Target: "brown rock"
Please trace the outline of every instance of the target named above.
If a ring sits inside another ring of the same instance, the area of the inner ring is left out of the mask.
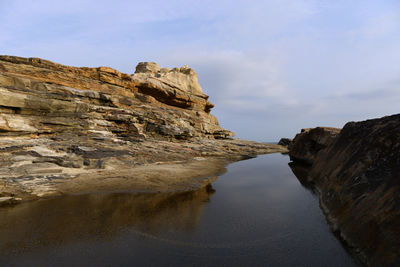
[[[281,145],[287,147],[291,144],[292,140],[293,139],[285,138],[281,138],[279,142],[278,141],[278,145]]]
[[[308,153],[306,159],[312,160],[313,164],[304,175],[307,181],[311,181],[319,192],[320,202],[333,229],[352,247],[359,258],[368,266],[400,266],[400,243],[398,239],[400,235],[400,176],[400,115],[394,115],[378,119],[347,123],[336,138],[327,138],[325,132],[320,130],[321,138],[328,141],[316,154]],[[299,149],[301,140],[305,142],[301,147],[309,148],[310,138],[298,139],[293,148]],[[312,140],[319,139],[316,135]]]
[[[207,99],[198,83],[197,76],[192,69],[186,67],[172,71],[160,70],[156,63],[139,63],[138,68],[139,73],[132,78],[128,75],[107,67],[91,68],[80,68],[65,66],[45,60],[34,58],[25,58],[6,56],[0,56],[0,62],[8,72],[0,72],[0,93],[4,96],[0,100],[0,105],[12,109],[20,109],[25,113],[37,113],[57,111],[72,114],[90,112],[90,107],[94,108],[105,105],[111,107],[123,109],[117,112],[132,116],[129,111],[135,109],[136,117],[147,117],[148,110],[152,110],[150,124],[169,125],[179,129],[175,132],[193,132],[195,136],[206,136],[211,137],[215,134],[219,138],[233,136],[232,132],[223,129],[219,126],[216,118],[208,113],[213,106]],[[142,122],[144,133],[147,128]]]
[[[151,62],[140,62],[136,67],[135,73],[151,73],[155,74],[160,72],[160,69],[157,63]]]
[[[330,145],[331,143],[339,133],[340,129],[336,128],[322,127],[318,127],[316,128],[310,128],[302,129],[301,133],[297,134],[291,143],[289,147],[289,154],[290,158],[294,161],[301,162],[308,165],[312,165],[318,152],[323,149]]]
[[[154,63],[140,63],[133,77],[108,67],[90,68],[71,67],[36,58],[24,58],[0,55],[0,166],[0,196],[17,196],[26,199],[72,192],[67,188],[73,188],[73,192],[128,188],[132,190],[154,190],[161,191],[186,190],[198,188],[205,176],[211,177],[229,162],[260,154],[286,151],[284,147],[228,138],[234,134],[220,127],[217,119],[209,113],[212,105],[202,91],[194,71],[186,66],[174,69],[160,68]],[[198,157],[209,157],[217,165],[197,163]],[[172,165],[162,168],[152,166],[160,164]],[[113,181],[119,183],[119,188]]]
[[[198,80],[197,74],[190,68],[186,65],[180,68],[175,68],[171,70],[167,68],[160,69],[156,63],[150,62],[142,62],[137,65],[135,73],[132,76],[133,80],[138,82],[140,84],[139,89],[140,92],[151,95],[161,102],[166,103],[184,108],[198,109],[209,113],[213,105],[208,100],[208,96],[204,94]]]

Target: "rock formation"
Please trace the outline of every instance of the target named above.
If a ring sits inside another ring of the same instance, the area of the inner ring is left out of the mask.
[[[308,163],[309,165],[299,178],[303,181],[312,182],[319,196],[321,205],[334,231],[338,232],[361,260],[368,266],[400,266],[400,205],[400,114],[377,119],[347,123],[342,130],[321,128],[304,131],[296,136],[290,148],[290,155],[294,162]],[[299,175],[299,171],[294,173]]]
[[[104,122],[87,120],[88,127],[110,121],[130,124],[129,134],[162,135],[174,138],[200,136],[225,138],[234,134],[219,127],[217,119],[208,113],[213,106],[208,100],[197,81],[197,76],[192,69],[185,67],[176,70],[160,72],[158,66],[154,63],[140,63],[135,74],[132,77],[107,67],[91,68],[77,68],[64,66],[40,59],[0,56],[0,75],[2,113],[14,115],[2,117],[1,127],[8,131],[38,133],[46,131],[46,127],[55,127],[37,120],[41,118],[48,120],[49,116],[39,116],[36,121],[24,121],[23,116],[15,116],[30,111],[32,116],[43,111],[52,117],[75,117],[93,112],[100,113],[108,113],[115,118],[98,118]],[[92,105],[104,106],[103,110],[93,110]]]
[[[198,80],[197,74],[190,68],[186,65],[180,68],[175,68],[171,70],[168,68],[160,68],[155,62],[142,62],[137,65],[135,73],[132,76],[133,80],[138,81],[142,85],[137,88],[145,94],[151,93],[159,97],[158,99],[166,101],[166,102],[171,101],[171,104],[175,104],[182,107],[188,107],[192,106],[209,113],[211,109],[214,105],[207,101],[208,96],[204,94]],[[186,100],[186,96],[189,100],[181,103],[175,101],[182,98]],[[163,95],[171,95],[175,96],[170,100]]]
[[[67,188],[79,191],[78,183],[83,184],[90,180],[102,181],[96,190],[105,190],[105,181],[118,181],[121,188],[133,181],[133,189],[145,191],[172,191],[179,185],[187,189],[184,179],[177,180],[179,175],[200,179],[221,171],[227,160],[234,160],[258,154],[284,150],[283,147],[232,139],[233,133],[220,127],[217,120],[210,112],[212,106],[198,82],[196,73],[186,66],[172,69],[160,68],[154,63],[139,63],[133,75],[123,74],[109,67],[90,68],[69,67],[38,58],[25,58],[0,55],[0,197],[9,202],[19,198],[27,199],[39,196],[68,193]],[[207,165],[199,157],[220,158]],[[175,169],[159,166],[166,163],[174,163]],[[149,165],[156,166],[150,171],[142,167]],[[162,179],[161,174],[170,179]],[[89,182],[86,191],[91,188]]]
[[[279,142],[278,141],[278,145],[280,145],[288,147],[292,141],[292,139],[286,138],[281,138]]]
[[[323,149],[330,145],[331,143],[340,131],[341,130],[336,128],[322,127],[301,129],[301,133],[297,134],[289,146],[289,154],[290,158],[294,161],[301,162],[307,165],[312,165],[318,152]]]

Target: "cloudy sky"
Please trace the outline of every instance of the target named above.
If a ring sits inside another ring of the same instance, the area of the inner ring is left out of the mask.
[[[222,126],[237,133],[238,137],[263,141],[274,141],[283,136],[292,137],[303,127],[330,126],[342,127],[346,122],[398,113],[400,100],[400,0],[272,0],[167,0],[128,1],[118,0],[109,1],[97,0],[0,0],[0,53],[28,57],[40,57],[64,64],[78,66],[110,66],[125,73],[132,73],[138,61],[156,61],[162,66],[172,67],[187,64],[195,69],[205,92],[216,106],[212,113],[218,117]]]

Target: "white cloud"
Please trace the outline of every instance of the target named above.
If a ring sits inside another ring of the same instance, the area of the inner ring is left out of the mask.
[[[263,100],[276,99],[284,102],[291,101],[291,97],[281,73],[280,61],[278,55],[263,55],[255,58],[243,52],[235,51],[183,51],[179,50],[165,56],[163,61],[176,65],[191,64],[199,75],[200,82],[208,94],[212,95],[214,100],[229,103],[237,103],[241,99],[250,97],[256,99]]]
[[[0,0],[0,52],[22,56],[38,56],[69,65],[90,66],[107,65],[128,73],[133,71],[135,64],[139,61],[155,61],[170,67],[188,64],[198,73],[201,84],[216,106],[214,112],[225,127],[235,130],[241,137],[259,139],[277,139],[281,136],[291,136],[302,127],[322,125],[342,126],[347,120],[362,118],[366,115],[373,117],[395,112],[400,96],[400,49],[400,7],[392,1],[359,0],[355,1],[289,0],[216,1],[164,0],[135,1],[75,0],[65,1],[43,0],[32,1],[18,0]]]

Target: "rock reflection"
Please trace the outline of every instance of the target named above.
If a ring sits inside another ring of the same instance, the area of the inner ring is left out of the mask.
[[[310,169],[310,167],[309,166],[293,162],[288,163],[288,164],[291,169],[293,173],[301,184],[301,185],[309,190],[313,193],[315,194],[316,192],[315,185],[309,180],[308,176]]]
[[[41,200],[12,207],[0,209],[0,253],[16,253],[41,247],[59,245],[70,242],[94,239],[110,239],[125,229],[130,228],[154,235],[171,230],[176,231],[194,231],[199,222],[205,204],[209,201],[211,196],[215,191],[210,184],[196,191],[179,193],[139,194],[124,193],[112,194],[100,194],[69,196],[53,199]]]

